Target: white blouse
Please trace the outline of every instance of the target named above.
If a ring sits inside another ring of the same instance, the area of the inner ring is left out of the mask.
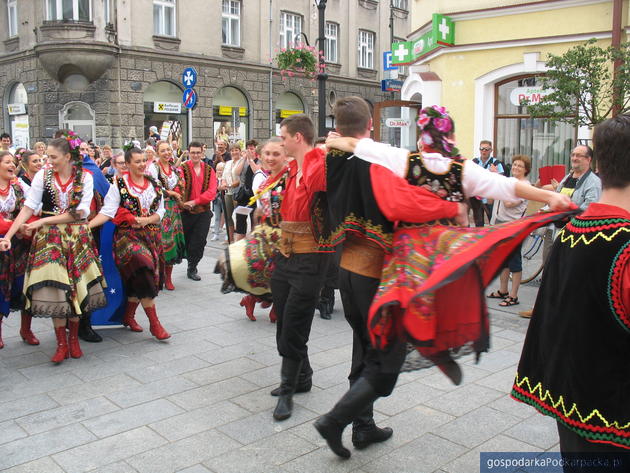
[[[147,216],[153,202],[157,195],[154,187],[150,183],[144,190],[140,192],[134,187],[129,184],[129,175],[125,174],[123,177],[127,186],[127,189],[130,194],[138,199],[142,210]],[[106,215],[111,218],[115,217],[121,202],[120,191],[117,184],[110,185],[109,190],[105,197],[100,213]],[[156,212],[159,216],[161,221],[165,212],[163,195],[160,199],[158,208]]]
[[[466,159],[463,166],[462,177],[462,187],[466,197],[477,196],[502,200],[515,201],[519,199],[515,193],[517,179],[512,177],[508,178],[498,173],[494,173],[471,161]],[[376,142],[368,138],[360,139],[356,146],[354,155],[368,162],[381,165],[389,169],[400,177],[406,177],[407,172],[409,151],[405,149],[395,148],[388,144]],[[423,153],[423,162],[427,169],[434,173],[443,173],[448,171],[453,158],[446,157],[438,153]]]
[[[166,179],[166,183],[168,187],[168,190],[172,191],[176,186],[179,180],[179,177],[175,169],[171,168],[172,170],[170,176],[165,173],[163,174]],[[155,160],[148,169],[148,174],[156,180],[161,183],[159,180],[159,163]]]
[[[35,211],[41,208],[44,189],[44,174],[47,170],[42,168],[34,177],[31,184],[30,190],[27,195],[24,205]],[[90,173],[84,170],[82,176],[83,188],[83,192],[81,200],[76,210],[82,218],[87,218],[90,212],[90,206],[93,196],[93,179]],[[58,208],[58,215],[66,212],[68,208],[73,189],[72,183],[69,184],[65,192],[61,189],[55,178],[51,179],[59,197]]]
[[[7,220],[11,220],[13,213],[15,210],[17,199],[13,186],[9,184],[9,191],[6,197],[0,197],[0,216]]]

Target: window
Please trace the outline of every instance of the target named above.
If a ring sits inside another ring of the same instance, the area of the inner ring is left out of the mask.
[[[372,32],[361,30],[359,30],[358,53],[358,67],[368,69],[374,69],[374,52],[375,34]]]
[[[391,6],[395,8],[396,8],[407,11],[408,9],[408,0],[392,0]]]
[[[326,62],[334,63],[338,63],[338,37],[339,25],[331,22],[327,22],[325,32],[325,43],[324,48],[325,58]]]
[[[225,45],[236,46],[240,46],[240,18],[241,2],[236,0],[223,0],[222,5],[223,5],[222,14],[222,43]]]
[[[92,16],[90,0],[47,0],[46,5],[46,18],[50,21],[91,21]]]
[[[286,12],[281,12],[280,31],[280,48],[286,48],[293,47],[298,37],[302,31],[302,17],[299,15]]]
[[[103,5],[104,19],[106,25],[112,23],[111,12],[111,0],[101,0],[103,1]]]
[[[176,21],[175,14],[176,0],[154,0],[153,5],[154,34],[158,36],[176,36],[175,19]]]
[[[11,37],[17,36],[18,33],[17,28],[17,0],[7,0],[8,18],[8,36]]]

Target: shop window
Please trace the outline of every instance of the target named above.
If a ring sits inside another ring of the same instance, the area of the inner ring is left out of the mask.
[[[283,119],[295,114],[301,113],[305,113],[305,109],[303,101],[297,94],[290,92],[286,92],[281,94],[276,102],[276,125],[275,129],[276,135],[280,135],[280,124]]]
[[[338,47],[339,25],[336,23],[331,22],[327,22],[325,32],[325,41],[324,50],[325,58],[326,62],[334,63],[338,63]]]
[[[299,41],[299,37],[302,31],[302,17],[303,16],[287,12],[281,12],[280,27],[280,48],[288,48],[293,47],[295,43]]]
[[[391,6],[394,8],[397,8],[401,10],[408,11],[408,0],[392,0]]]
[[[88,103],[80,102],[68,102],[60,112],[60,128],[68,129],[78,134],[84,141],[95,140],[95,113]]]
[[[154,35],[174,37],[176,36],[176,0],[153,0]]]
[[[160,135],[164,131],[165,137],[168,133],[164,130],[178,130],[177,138],[181,138],[181,144],[185,147],[189,141],[188,132],[188,115],[185,108],[182,105],[182,98],[183,90],[177,85],[168,81],[157,81],[148,86],[144,93],[144,137],[135,137],[143,143],[149,136],[149,127],[156,126]]]
[[[8,36],[13,37],[18,35],[17,7],[17,0],[7,0],[8,26]]]
[[[570,151],[576,145],[577,131],[576,127],[567,123],[553,122],[544,118],[533,118],[529,113],[526,105],[520,105],[526,97],[529,101],[537,101],[547,92],[541,88],[541,82],[537,76],[526,76],[501,82],[496,85],[495,122],[495,149],[496,157],[509,165],[512,157],[517,154],[524,154],[532,157],[532,170],[529,177],[533,183],[537,180],[539,167],[561,164],[567,166],[570,162]]]
[[[46,18],[50,21],[91,21],[92,17],[91,4],[91,0],[46,0]]]
[[[5,111],[5,123],[9,123],[8,132],[12,135],[13,147],[22,147],[29,148],[29,136],[28,101],[28,97],[25,86],[21,83],[15,83],[8,90],[8,94],[5,94],[5,101],[4,105]]]
[[[215,140],[220,138],[232,142],[246,141],[249,137],[249,118],[251,114],[249,107],[247,98],[238,88],[227,86],[219,90],[213,99],[213,109],[214,131]]]
[[[241,6],[241,2],[236,0],[223,0],[222,7],[222,41],[224,45],[240,47],[240,28]]]
[[[366,69],[374,69],[374,54],[375,34],[372,32],[363,30],[359,30],[358,47],[358,67]]]

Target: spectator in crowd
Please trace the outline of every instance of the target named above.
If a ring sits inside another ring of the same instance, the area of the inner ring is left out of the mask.
[[[9,134],[5,132],[0,135],[0,149],[3,151],[8,151],[13,154],[15,154],[15,149],[12,145],[12,140],[11,135],[9,135]]]
[[[46,144],[43,142],[36,142],[33,147],[33,151],[35,151],[40,157],[45,158],[46,154]]]
[[[222,183],[222,179],[225,166],[225,163],[221,162],[216,165],[216,173],[218,185],[217,190],[217,195],[212,204],[212,209],[214,216],[214,221],[213,234],[210,241],[215,241],[219,239],[221,229],[225,223],[223,210],[226,186]]]
[[[228,162],[231,158],[227,152],[228,146],[228,142],[223,139],[218,139],[215,143],[215,152],[212,158],[211,164],[215,169],[218,162]]]
[[[571,170],[559,183],[553,179],[550,185],[542,187],[568,195],[575,204],[579,206],[582,210],[586,209],[590,203],[598,201],[602,190],[601,179],[592,171],[591,166],[593,155],[593,151],[589,146],[583,145],[578,145],[572,151],[570,156]]]
[[[496,158],[492,157],[492,150],[493,152],[492,142],[487,140],[482,140],[479,145],[480,157],[474,158],[473,162],[492,172],[504,173],[504,169],[501,163]],[[493,209],[493,205],[492,201],[485,198],[475,196],[470,199],[470,205],[472,209],[474,222],[476,227],[484,227],[484,216],[486,216],[489,222],[492,216]]]
[[[159,134],[157,126],[151,126],[149,129],[149,135],[148,140],[150,140],[153,142],[150,144],[154,145],[161,139],[160,134]]]

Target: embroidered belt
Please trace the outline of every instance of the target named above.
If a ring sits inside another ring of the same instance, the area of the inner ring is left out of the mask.
[[[340,267],[347,270],[366,277],[377,279],[381,279],[384,258],[385,254],[383,249],[375,243],[364,238],[349,236],[344,243],[340,263]]]
[[[308,222],[288,222],[284,221],[280,223],[281,230],[280,253],[287,257],[293,254],[313,253],[318,252],[319,247],[313,236]]]

